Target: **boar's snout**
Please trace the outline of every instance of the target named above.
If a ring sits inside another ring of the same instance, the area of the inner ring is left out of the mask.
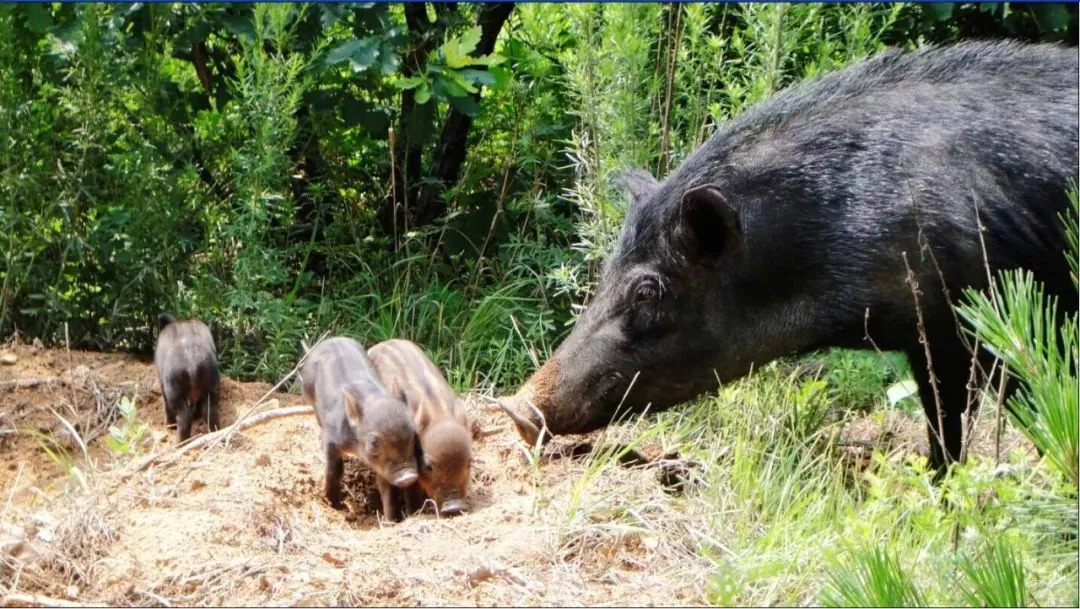
[[[519,398],[520,394],[530,388],[527,384],[519,393],[514,396],[501,398],[494,402],[510,417],[523,441],[530,446],[535,446],[545,426],[526,399]],[[543,434],[545,443],[551,434]],[[523,411],[525,414],[518,413]]]
[[[553,434],[580,433],[590,431],[598,425],[591,424],[594,404],[583,395],[583,391],[568,391],[569,382],[561,376],[561,360],[554,356],[532,376],[516,394],[496,400],[501,409],[510,417],[523,440],[531,446],[549,441]]]

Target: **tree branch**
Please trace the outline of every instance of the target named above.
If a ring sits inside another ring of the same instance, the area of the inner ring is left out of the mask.
[[[415,209],[414,224],[423,225],[446,213],[447,203],[443,196],[444,190],[458,181],[461,168],[467,156],[468,136],[473,122],[472,118],[455,107],[451,107],[444,124],[434,157],[434,164],[429,173],[432,180],[423,187]],[[478,57],[492,53],[498,36],[514,7],[514,3],[488,3],[483,5],[477,18],[477,24],[481,29],[481,39],[471,56]],[[480,102],[480,90],[472,95],[474,101]]]

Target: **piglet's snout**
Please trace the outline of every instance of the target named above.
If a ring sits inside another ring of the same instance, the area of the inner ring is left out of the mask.
[[[418,478],[416,471],[411,469],[407,469],[399,472],[393,477],[392,484],[397,487],[402,488],[410,486],[416,482]]]

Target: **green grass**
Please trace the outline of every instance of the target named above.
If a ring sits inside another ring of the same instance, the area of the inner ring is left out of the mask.
[[[985,455],[976,455],[937,486],[924,458],[907,453],[873,453],[870,468],[858,475],[842,457],[835,440],[845,422],[815,417],[815,413],[835,406],[819,378],[793,374],[780,362],[689,405],[614,426],[604,432],[574,488],[560,533],[560,547],[571,548],[614,532],[661,536],[661,543],[674,548],[689,548],[715,565],[707,587],[708,602],[720,605],[865,605],[874,606],[976,604],[974,598],[1015,599],[1019,595],[1047,604],[1073,604],[1077,583],[1075,498],[1062,488],[1052,468],[1021,453],[1008,455],[1004,470]],[[656,444],[698,464],[701,481],[683,495],[662,495],[627,485],[627,472],[618,465],[619,456],[644,444]],[[922,431],[922,418],[906,415],[912,428]],[[986,550],[998,542],[1007,550]]]

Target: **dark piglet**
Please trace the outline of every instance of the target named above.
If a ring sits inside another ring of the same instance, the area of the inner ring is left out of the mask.
[[[415,450],[416,429],[407,405],[389,394],[378,378],[376,371],[360,343],[348,337],[335,337],[323,341],[311,351],[300,372],[303,396],[314,405],[316,417],[319,423],[326,462],[325,494],[330,504],[336,508],[341,508],[341,483],[344,470],[344,455],[359,457],[375,474],[384,514],[388,519],[399,520],[401,516],[400,506],[393,487],[406,488],[417,481]]]
[[[394,339],[377,344],[369,350],[369,355],[382,381],[392,395],[408,404],[419,434],[421,456],[419,486],[428,499],[433,500],[439,513],[445,515],[458,514],[467,508],[466,498],[471,466],[471,440],[464,406],[443,375],[417,345],[409,341]],[[410,504],[409,509],[414,510],[420,506]]]
[[[904,53],[892,50],[780,93],[726,123],[661,183],[640,170],[622,177],[632,201],[615,248],[603,268],[595,296],[567,339],[516,395],[503,400],[526,440],[536,440],[541,420],[527,405],[533,403],[552,433],[582,433],[607,425],[618,407],[657,411],[709,391],[779,357],[829,347],[898,350],[907,354],[928,422],[933,467],[960,460],[972,354],[952,308],[965,288],[985,289],[991,276],[1004,269],[1026,268],[1058,299],[1058,313],[1076,311],[1078,299],[1064,256],[1066,241],[1060,215],[1068,208],[1067,187],[1078,176],[1078,49],[1002,42],[970,42]],[[990,368],[986,351],[979,354],[983,371]]]
[[[155,366],[161,386],[165,405],[167,424],[176,426],[178,441],[182,442],[190,438],[192,423],[198,418],[206,418],[208,430],[213,431],[219,428],[220,377],[215,345],[209,329],[201,320],[176,321],[170,314],[161,314],[158,319],[159,331],[155,351]]]

